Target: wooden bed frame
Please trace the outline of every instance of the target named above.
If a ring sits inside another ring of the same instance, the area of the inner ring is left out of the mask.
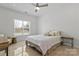
[[[50,55],[48,54],[52,51],[50,50],[54,50],[61,45],[62,42],[56,44],[49,49],[47,51],[45,55],[43,55],[43,53],[41,49],[39,48],[41,47],[31,42],[26,40],[26,46],[32,47],[36,49],[36,50],[42,54],[42,56]]]

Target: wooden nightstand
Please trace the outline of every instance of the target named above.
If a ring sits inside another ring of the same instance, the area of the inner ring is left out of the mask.
[[[65,36],[61,37],[62,41],[62,45],[65,43],[64,40],[71,40],[71,44],[70,42],[72,48],[73,48],[74,42],[73,43],[74,38],[72,37],[63,37]]]
[[[9,40],[11,44],[13,44],[17,42],[16,39],[16,37],[8,37],[8,41]]]
[[[13,44],[17,42],[16,39],[16,37],[12,37],[12,42]]]

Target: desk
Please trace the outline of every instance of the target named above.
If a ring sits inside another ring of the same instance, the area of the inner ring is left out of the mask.
[[[0,50],[5,50],[6,54],[7,57],[8,55],[8,51],[9,41],[4,39],[0,39]]]
[[[62,41],[62,46],[64,42],[64,38],[66,40],[71,40],[71,47],[73,48],[74,43],[73,42],[74,38],[72,37],[63,37],[65,36],[61,37]]]

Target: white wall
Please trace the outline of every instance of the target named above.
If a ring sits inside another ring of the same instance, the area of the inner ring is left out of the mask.
[[[13,34],[14,30],[14,19],[17,19],[29,21],[31,22],[31,34],[37,34],[37,21],[38,21],[36,16],[29,15],[25,14],[12,10],[6,8],[0,7],[0,33],[4,33],[6,36],[6,34],[9,35]]]
[[[79,37],[76,36],[79,36],[79,4],[68,4],[64,3],[66,4],[48,4],[50,5],[46,8],[42,10],[41,9],[40,15],[42,14],[42,17],[41,15],[39,19],[39,33],[44,33],[50,30],[54,30],[66,32],[64,33],[74,36],[75,38],[74,42],[75,46],[79,47]]]

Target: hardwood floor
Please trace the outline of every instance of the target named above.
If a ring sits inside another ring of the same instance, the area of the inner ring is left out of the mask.
[[[68,46],[61,46],[56,49],[57,50],[51,51],[52,52],[48,55],[53,56],[79,56],[79,49],[77,48],[72,48]]]
[[[50,56],[79,56],[79,49],[77,48],[72,48],[68,46],[60,46],[58,47],[54,50],[51,49],[51,52],[47,55]],[[30,47],[26,49],[26,53],[27,52],[29,56],[40,56],[41,54],[37,51],[32,48],[31,49]]]
[[[51,49],[50,51],[52,51],[46,56],[79,56],[79,49],[77,48],[72,48],[68,46],[60,46],[58,47],[54,50]],[[22,56],[42,56],[36,49],[29,47],[27,47],[25,53],[24,51],[25,55]],[[4,53],[3,55],[4,51],[2,51],[1,53],[0,51],[0,55],[2,56],[6,55]],[[10,50],[12,51],[12,49]],[[13,48],[13,50],[14,50],[14,49]],[[19,51],[18,50],[18,52],[19,52]],[[13,53],[14,52],[12,52],[12,53]],[[10,54],[9,53],[9,55],[10,55]],[[12,54],[12,56],[13,56],[13,55]],[[18,56],[18,55],[17,54],[17,56]],[[20,56],[20,55],[19,54],[19,56]]]

